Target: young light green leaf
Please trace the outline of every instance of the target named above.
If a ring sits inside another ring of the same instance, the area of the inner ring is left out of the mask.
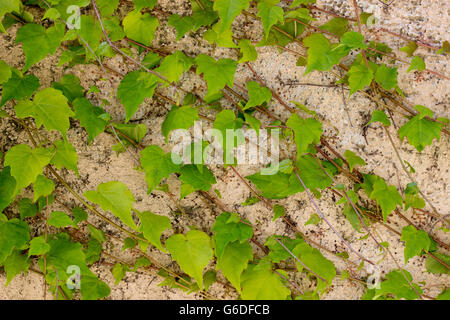
[[[357,155],[352,151],[348,150],[346,150],[344,154],[344,156],[348,163],[349,164],[350,172],[353,172],[353,168],[357,165],[365,166],[366,164],[366,163],[362,158]]]
[[[293,8],[297,6],[302,5],[315,4],[316,2],[316,0],[295,0],[291,3],[290,7]]]
[[[190,67],[194,64],[194,59],[185,55],[182,51],[177,50],[172,54],[165,57],[162,62],[160,66],[155,70],[167,78],[171,82],[175,82],[179,81],[180,77],[184,72],[189,71]]]
[[[368,125],[372,124],[370,123],[379,122],[381,123],[385,126],[390,126],[391,124],[391,123],[385,112],[384,112],[380,110],[375,110],[372,114],[371,120],[366,124]]]
[[[418,196],[419,192],[419,188],[415,182],[412,182],[407,184],[407,186],[405,190],[405,210],[407,210],[411,207],[421,209],[425,207],[425,202],[422,198]]]
[[[43,125],[48,131],[53,130],[59,131],[66,140],[67,129],[68,130],[70,126],[69,117],[75,116],[73,112],[70,108],[67,102],[67,98],[63,95],[61,91],[51,88],[46,88],[36,93],[33,101],[21,101],[15,106],[16,114],[19,118],[33,117],[38,128]]]
[[[421,71],[425,70],[426,66],[424,60],[419,56],[414,56],[411,61],[410,67],[407,69],[407,73],[408,73],[414,70]]]
[[[274,221],[279,218],[285,216],[286,209],[282,206],[277,204],[275,204],[273,208],[274,215],[272,221]]]
[[[168,22],[168,26],[172,26],[176,29],[177,33],[176,41],[178,41],[188,32],[193,29],[194,25],[194,19],[190,16],[188,16],[182,17],[177,14],[174,14],[169,17]]]
[[[179,165],[173,163],[172,158],[170,153],[165,154],[159,146],[155,145],[152,145],[147,147],[141,151],[141,156],[140,160],[141,164],[144,169],[149,193],[160,183],[163,178],[168,178],[171,173],[179,172]]]
[[[124,27],[124,31],[127,37],[145,45],[150,46],[154,37],[157,26],[158,27],[159,23],[158,19],[147,13],[141,14],[138,9],[133,11],[129,12],[122,22]]]
[[[265,175],[260,172],[249,176],[245,177],[257,186],[256,187],[262,192],[261,196],[272,199],[278,199],[285,198],[293,194],[300,192],[304,190],[302,186],[294,174],[287,174],[279,172],[273,175]]]
[[[4,163],[5,166],[10,166],[12,175],[16,181],[16,186],[14,194],[32,183],[34,183],[38,175],[42,173],[43,168],[49,163],[52,157],[52,154],[50,150],[42,148],[31,149],[28,145],[19,144],[14,146],[6,153]],[[23,169],[27,167],[27,171]]]
[[[221,32],[222,32],[229,28],[236,17],[240,14],[242,10],[246,10],[249,6],[250,0],[216,0],[214,2],[213,9],[218,12],[219,16],[221,20]]]
[[[134,222],[131,214],[132,206],[135,200],[132,194],[126,185],[120,182],[114,181],[110,181],[110,182],[99,184],[96,191],[88,191],[84,193],[85,196],[88,200],[101,206],[103,210],[112,212],[116,216],[124,223],[131,228],[137,231],[138,229]]]
[[[315,225],[319,224],[321,222],[321,218],[316,214],[311,214],[309,219],[308,220],[304,225],[306,226],[307,225],[311,225],[309,224]]]
[[[16,43],[22,43],[22,48],[25,54],[26,58],[24,67],[24,71],[28,70],[31,66],[45,58],[49,54],[54,54],[56,50],[59,46],[64,35],[64,24],[57,24],[54,26],[48,28],[47,31],[42,25],[31,23],[26,24],[17,31]]]
[[[242,63],[256,60],[258,56],[258,54],[254,46],[249,39],[243,39],[241,41],[240,39],[238,46],[240,50],[240,58],[237,63]]]
[[[348,72],[348,78],[350,89],[350,96],[357,91],[361,90],[370,85],[374,76],[373,71],[364,64],[357,64],[352,66]]]
[[[212,45],[216,44],[217,46],[229,48],[236,48],[236,46],[234,42],[233,41],[233,34],[231,29],[227,29],[223,31],[219,31],[221,30],[222,23],[220,21],[214,25],[208,30],[205,32],[203,36],[205,40],[206,40]]]
[[[51,194],[55,188],[53,181],[40,174],[36,179],[33,186],[34,191],[34,195],[33,202],[35,202],[42,196],[47,196]]]
[[[47,221],[48,224],[57,228],[64,228],[68,226],[71,226],[75,228],[78,228],[76,224],[74,224],[72,220],[66,213],[59,211],[55,211],[50,214],[50,218]]]
[[[236,289],[241,294],[241,289],[240,285],[241,281],[241,274],[247,267],[249,260],[252,260],[253,256],[252,252],[252,248],[248,242],[233,241],[227,244],[224,249],[222,255],[217,257],[217,270],[221,270],[223,274],[231,283]]]
[[[424,252],[428,252],[432,243],[432,241],[429,236],[426,232],[421,230],[417,230],[414,226],[410,225],[403,228],[402,231],[401,240],[405,242],[405,247],[404,251],[405,263],[407,263],[409,259],[417,255],[420,256],[424,250]]]
[[[78,168],[77,164],[78,160],[78,156],[76,150],[70,142],[65,140],[59,140],[53,143],[56,148],[56,151],[50,163],[54,165],[58,169],[65,168],[69,170],[73,170],[74,172],[78,174]]]
[[[148,211],[143,212],[136,212],[141,222],[140,231],[142,231],[146,239],[157,248],[163,252],[167,252],[166,251],[161,243],[160,238],[162,233],[166,230],[171,228],[171,224],[170,219],[164,216],[154,214]]]
[[[399,50],[406,53],[408,57],[411,57],[414,53],[418,47],[418,46],[415,41],[410,41],[407,46],[400,48]]]
[[[351,31],[344,33],[340,40],[342,42],[341,43],[345,45],[351,49],[367,49],[367,45],[362,34],[358,32]]]
[[[299,157],[308,151],[310,145],[314,145],[320,142],[320,138],[322,134],[322,124],[318,120],[311,118],[302,118],[295,113],[293,113],[286,123],[287,126],[291,128],[294,132],[296,145],[297,145],[297,156]]]
[[[257,15],[261,18],[265,34],[266,39],[268,38],[270,29],[274,25],[278,23],[284,23],[284,12],[282,8],[276,5],[281,1],[277,0],[263,0],[258,3],[258,11]]]
[[[124,106],[126,111],[126,121],[128,122],[143,102],[146,97],[151,98],[157,85],[159,81],[159,78],[152,74],[142,71],[133,71],[129,73],[122,79],[117,91],[117,96],[120,100]]]
[[[383,179],[379,179],[373,183],[373,190],[369,196],[372,199],[376,200],[378,204],[382,210],[383,220],[386,221],[387,216],[395,209],[397,205],[402,206],[403,204],[403,200],[401,196],[397,190],[396,187],[391,185],[389,187]]]
[[[38,237],[34,237],[30,242],[30,248],[28,254],[28,256],[35,255],[43,255],[49,251],[50,250],[50,246],[45,240],[44,236],[40,236]]]
[[[119,263],[116,263],[111,271],[115,280],[115,285],[119,284],[125,276],[126,274],[126,272],[130,271],[129,267],[127,265]]]
[[[326,71],[330,70],[332,66],[339,63],[340,59],[347,55],[350,49],[347,46],[339,44],[335,44],[331,45],[328,39],[322,34],[314,33],[303,40],[304,45],[309,48],[307,52],[307,65],[305,70],[305,74],[307,74],[314,70],[322,71]]]
[[[281,277],[272,271],[272,265],[268,260],[264,259],[259,262],[259,265],[250,265],[241,276],[242,281],[241,284],[242,289],[241,296],[242,300],[285,300],[290,296],[290,291],[284,284]]]
[[[166,137],[166,144],[168,141],[170,132],[177,129],[188,129],[194,125],[195,121],[199,119],[198,110],[191,106],[185,106],[179,107],[174,105],[167,115],[162,125],[161,130],[162,134]]]
[[[182,270],[195,279],[200,289],[203,289],[203,270],[208,264],[213,257],[213,251],[211,247],[211,242],[209,236],[204,232],[197,230],[191,230],[186,235],[180,234],[176,234],[167,239],[166,243],[166,247],[172,256],[173,259],[178,262]]]
[[[107,122],[103,119],[98,116],[105,113],[103,109],[99,107],[93,106],[88,99],[84,98],[77,98],[73,103],[75,113],[74,118],[79,120],[81,125],[85,128],[88,134],[90,144],[94,139],[97,136],[102,132],[104,132]]]
[[[119,3],[119,0],[96,0],[96,2],[98,9],[99,9],[102,16],[108,16],[112,15],[117,8]]]
[[[231,59],[222,59],[216,60],[208,55],[200,54],[195,60],[197,64],[197,74],[203,74],[208,86],[207,96],[211,96],[217,93],[227,85],[231,87],[233,86],[234,76],[235,71],[237,66],[237,62]],[[218,2],[216,0],[215,4]]]
[[[249,109],[253,107],[262,105],[264,103],[269,103],[272,98],[272,92],[268,88],[260,86],[258,82],[253,81],[249,81],[247,84],[247,88],[249,97],[249,99],[243,110],[245,110]]]
[[[450,270],[444,266],[430,255],[427,255],[426,262],[426,271],[434,274],[450,274]],[[433,256],[434,255],[440,260],[444,262],[445,264],[450,265],[450,256],[445,254],[442,254],[438,252],[433,252]]]
[[[383,64],[383,65],[377,68],[375,75],[375,81],[382,86],[384,90],[389,90],[397,86],[397,77],[398,75],[397,68],[390,68]]]
[[[410,119],[410,120],[398,130],[398,132],[401,141],[406,137],[407,137],[409,144],[413,145],[420,153],[427,146],[432,144],[433,139],[440,140],[440,132],[443,126],[441,123],[432,121],[424,118],[419,114]]]

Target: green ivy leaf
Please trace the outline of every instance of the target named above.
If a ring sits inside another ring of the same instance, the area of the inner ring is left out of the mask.
[[[348,20],[344,18],[334,18],[329,21],[323,25],[319,27],[320,29],[328,31],[340,37],[348,30]]]
[[[438,296],[437,298],[436,296],[436,300],[450,300],[450,289],[444,289]]]
[[[6,272],[7,276],[6,282],[5,286],[8,286],[12,279],[17,275],[22,272],[26,273],[27,272],[30,265],[30,261],[28,257],[26,255],[22,255],[20,251],[18,250],[13,250],[13,251],[7,258],[4,263],[4,268]]]
[[[129,73],[122,79],[117,91],[117,96],[120,100],[124,106],[126,111],[126,122],[128,122],[143,102],[146,97],[151,98],[157,85],[159,81],[159,78],[152,74],[142,71],[133,71]]]
[[[214,239],[216,256],[219,257],[223,256],[224,251],[227,244],[237,241],[241,243],[246,243],[248,239],[252,238],[253,234],[253,230],[251,226],[248,222],[244,220],[246,223],[242,222],[238,215],[235,213],[224,212],[216,218],[212,230],[215,233],[213,239]]]
[[[407,137],[409,144],[413,145],[420,153],[426,146],[431,145],[434,138],[436,138],[439,142],[440,138],[440,132],[442,129],[442,124],[437,122],[432,121],[424,118],[419,114],[410,119],[410,120],[398,130],[398,132],[401,141],[406,137]]]
[[[6,13],[14,12],[19,13],[23,10],[23,6],[21,1],[19,0],[0,0],[0,32],[6,32],[5,28],[2,23],[4,17]]]
[[[206,40],[212,45],[216,44],[221,47],[233,48],[237,48],[234,42],[233,41],[233,34],[231,30],[232,29],[227,29],[221,32],[221,26],[222,26],[221,22],[219,22],[212,26],[212,28],[206,31],[203,36],[205,40]]]
[[[64,228],[68,226],[73,226],[74,228],[78,228],[77,226],[67,214],[63,212],[59,211],[55,211],[50,214],[50,218],[47,221],[48,224],[57,228]]]
[[[219,31],[222,32],[229,28],[236,17],[240,14],[242,10],[246,10],[249,6],[250,0],[216,0],[214,2],[213,9],[218,12],[219,17],[221,20],[222,29]]]
[[[58,90],[51,88],[46,88],[36,93],[33,101],[22,101],[15,105],[16,115],[20,118],[33,117],[36,123],[36,125],[39,129],[43,125],[48,131],[53,130],[59,131],[66,140],[67,129],[68,130],[70,126],[69,118],[75,115],[68,105],[66,97]]]
[[[199,119],[198,110],[191,106],[185,106],[179,107],[174,105],[169,112],[166,117],[162,124],[161,131],[163,135],[164,135],[166,139],[166,144],[168,141],[170,132],[177,129],[188,129],[194,125],[195,121]]]
[[[241,275],[243,271],[247,268],[248,261],[253,259],[252,248],[248,242],[233,241],[227,244],[224,249],[222,255],[217,257],[217,270],[221,270],[223,274],[231,283],[236,289],[241,294],[240,282],[241,284]]]
[[[110,181],[110,182],[99,184],[96,191],[88,191],[83,194],[88,200],[101,206],[103,210],[112,212],[116,216],[124,223],[131,228],[137,231],[138,229],[134,222],[131,214],[132,206],[135,200],[132,194],[126,185],[120,182],[114,181]]]
[[[346,150],[344,154],[344,156],[348,163],[349,164],[350,172],[353,172],[353,168],[357,165],[365,166],[366,164],[366,163],[362,158],[357,155],[352,151],[348,150]]]
[[[23,220],[27,217],[35,217],[39,210],[37,205],[31,201],[32,200],[28,198],[24,198],[20,200],[19,205],[20,219]]]
[[[240,50],[240,58],[237,63],[242,63],[257,60],[258,54],[254,46],[249,39],[241,39],[239,42],[238,46]]]
[[[329,41],[323,34],[315,33],[305,38],[303,41],[304,46],[308,47],[307,56],[307,65],[305,71],[305,75],[309,73],[314,70],[322,71],[326,71],[330,70],[332,66],[339,63],[340,59],[346,56],[350,52],[347,46],[339,44],[335,44],[331,45]]]
[[[52,157],[52,154],[50,150],[42,148],[31,149],[28,145],[19,144],[14,146],[6,153],[4,163],[5,166],[10,166],[12,175],[16,181],[16,186],[14,194],[31,184],[34,183],[38,175],[42,173],[43,168],[48,165]],[[27,170],[22,169],[27,167]]]
[[[169,17],[168,22],[168,26],[172,26],[176,29],[177,33],[176,41],[178,41],[188,32],[194,28],[194,20],[191,16],[182,17],[177,14],[174,14]]]
[[[2,60],[0,58],[0,84],[2,84],[8,81],[12,75],[11,67],[6,63]]]
[[[0,172],[0,212],[11,204],[14,199],[15,195],[16,185],[16,180],[12,177],[11,173],[11,169],[9,166],[5,166]]]
[[[147,13],[142,14],[137,10],[129,12],[122,22],[124,27],[124,31],[127,37],[138,42],[143,44],[147,46],[151,46],[152,41],[154,37],[157,26],[158,27],[159,23],[158,19]]]
[[[444,266],[442,264],[432,257],[428,255],[426,259],[426,271],[434,274],[450,274],[450,270]],[[433,252],[434,255],[439,259],[445,263],[445,264],[450,265],[450,256],[445,254],[442,254],[437,252]]]
[[[23,76],[21,72],[16,69],[12,69],[12,74],[8,81],[3,84],[2,100],[1,101],[0,106],[3,106],[7,102],[12,99],[18,100],[31,97],[35,91],[39,88],[40,84],[38,78],[32,74],[27,75]]]
[[[375,75],[375,81],[382,86],[384,90],[389,90],[397,86],[397,77],[398,75],[397,68],[390,68],[383,64],[383,65],[377,68]]]
[[[351,49],[367,49],[367,45],[362,34],[358,32],[350,31],[342,35],[341,40],[340,38],[341,43],[345,45]]]
[[[419,56],[414,56],[411,61],[410,67],[407,69],[407,73],[408,73],[414,70],[421,71],[425,70],[426,66],[424,60]]]
[[[203,270],[208,264],[213,257],[213,253],[209,236],[204,232],[197,230],[191,230],[186,235],[180,234],[176,234],[167,239],[166,243],[166,247],[172,256],[172,257],[180,266],[182,270],[195,279],[200,289],[203,289]]]
[[[27,248],[27,244],[30,239],[30,231],[29,227],[27,223],[16,219],[12,219],[7,221],[0,224],[0,265],[2,265],[6,259],[13,251],[15,249],[23,250]]]
[[[379,110],[375,110],[372,114],[371,120],[369,121],[367,125],[370,125],[371,123],[378,122],[382,123],[385,126],[390,126],[391,124],[391,123],[384,111]]]
[[[321,277],[326,281],[326,284],[319,278],[317,279],[318,283],[318,288],[322,288],[323,285],[326,285],[330,286],[332,282],[336,275],[336,270],[334,264],[323,256],[319,250],[315,248],[313,248],[305,242],[303,242],[296,245],[296,247],[292,251],[308,268]],[[296,261],[296,265],[300,273],[305,268]]]
[[[60,82],[53,82],[52,85],[53,88],[61,91],[67,99],[71,102],[78,98],[83,98],[84,94],[84,89],[80,84],[80,80],[77,76],[70,74],[66,74],[61,78]]]
[[[293,8],[300,5],[315,4],[316,2],[316,0],[295,0],[291,3],[290,7]]]
[[[28,256],[34,255],[38,255],[37,256],[46,254],[50,249],[50,245],[45,240],[44,236],[40,236],[38,237],[34,237],[30,242],[30,248],[28,254]]]
[[[209,97],[217,93],[227,85],[231,87],[233,86],[234,76],[235,71],[237,66],[237,62],[231,59],[222,59],[216,60],[208,55],[200,54],[195,60],[197,64],[197,74],[203,74],[208,86],[207,96]],[[214,4],[218,3],[217,0]]]
[[[316,214],[311,214],[309,219],[308,220],[304,225],[306,226],[307,225],[311,225],[309,224],[315,225],[319,224],[321,222],[321,218]]]
[[[295,136],[295,140],[297,147],[297,156],[299,157],[304,153],[309,151],[309,146],[317,144],[320,142],[320,138],[322,134],[322,123],[312,118],[302,118],[295,113],[293,113],[286,123],[287,126],[291,128],[294,132]]]
[[[86,46],[85,48],[86,60],[94,59],[96,57],[92,51],[96,52],[98,50],[103,33],[100,24],[97,19],[90,15],[81,15],[80,20],[80,29],[73,29],[77,31],[76,32],[84,41],[80,41],[85,47],[85,42],[89,45],[90,49]]]
[[[365,86],[370,86],[371,82],[374,77],[373,71],[364,64],[357,64],[352,66],[348,72],[350,91],[350,96],[357,91],[365,88]]]
[[[421,230],[418,230],[413,226],[410,225],[403,228],[402,231],[401,240],[405,242],[405,247],[404,251],[405,263],[407,263],[409,259],[415,256],[420,256],[422,253],[422,251],[428,252],[432,243],[432,241],[429,236],[426,232]]]
[[[212,185],[216,183],[216,180],[214,176],[211,172],[206,166],[202,165],[202,170],[200,171],[197,166],[192,164],[188,164],[183,166],[180,171],[181,173],[180,180],[184,183],[191,185],[196,190],[201,190],[206,191],[210,190]]]
[[[108,16],[112,15],[117,8],[119,3],[119,0],[96,0],[96,2],[98,9],[99,9],[102,16]]]
[[[143,212],[136,212],[141,222],[140,231],[142,231],[145,238],[150,241],[150,243],[163,252],[167,252],[166,251],[161,243],[160,238],[162,233],[166,230],[171,228],[171,224],[170,219],[164,216],[154,214],[148,211]]]
[[[118,285],[126,275],[126,272],[130,271],[129,267],[127,265],[119,263],[116,263],[111,271],[113,276],[115,280],[115,285]]]
[[[78,176],[78,166],[77,168],[78,156],[76,150],[73,146],[69,141],[59,140],[53,143],[56,148],[56,151],[50,163],[54,165],[58,169],[65,168],[69,170],[73,170]]]
[[[400,48],[399,50],[406,53],[408,57],[411,57],[414,53],[418,47],[418,46],[414,41],[410,41],[407,46]]]
[[[265,175],[260,172],[249,176],[245,177],[257,186],[256,187],[263,193],[261,195],[266,198],[275,199],[280,199],[285,198],[291,195],[300,192],[304,190],[302,186],[295,175],[296,174],[289,174],[278,172],[272,175]]]
[[[54,191],[55,187],[53,181],[40,174],[41,175],[38,175],[34,183],[33,190],[34,188],[34,195],[33,202],[36,202],[40,197],[44,197],[49,195]]]
[[[267,260],[262,260],[256,265],[250,265],[241,276],[242,280],[241,286],[242,286],[241,298],[244,300],[285,300],[290,296],[290,291],[284,284],[281,277],[276,274],[272,271],[272,264]]]
[[[286,210],[285,209],[283,206],[276,204],[275,204],[273,208],[274,215],[272,221],[274,221],[279,218],[282,217],[286,216],[285,215]]]
[[[179,172],[179,165],[173,163],[172,158],[170,153],[165,154],[159,146],[155,145],[152,145],[147,147],[141,151],[141,156],[140,160],[141,164],[144,169],[149,193],[160,183],[163,178],[168,178],[171,173]]]
[[[253,81],[249,81],[247,84],[247,88],[249,97],[248,101],[243,110],[245,110],[249,109],[253,107],[262,105],[264,103],[269,103],[272,98],[272,92],[268,88],[260,86],[258,82]]]
[[[284,23],[284,12],[282,8],[276,5],[281,1],[277,0],[263,0],[258,3],[258,15],[261,19],[265,33],[266,40],[268,38],[270,29],[274,25],[278,23]]]
[[[185,55],[182,51],[177,50],[172,54],[165,57],[162,62],[159,68],[155,70],[166,77],[170,82],[177,82],[180,78],[183,73],[188,71],[194,63],[194,59]]]
[[[135,9],[136,10],[140,10],[144,8],[149,8],[150,10],[154,8],[154,7],[157,3],[157,0],[133,0],[134,5]]]
[[[382,210],[383,220],[386,221],[387,216],[395,209],[397,205],[402,206],[403,204],[403,200],[401,196],[397,190],[396,187],[391,185],[389,187],[383,179],[379,179],[373,183],[373,190],[369,196],[372,199],[376,200],[378,204]]]
[[[32,23],[26,24],[18,30],[15,42],[18,43],[22,43],[22,48],[26,57],[24,68],[24,72],[30,68],[30,67],[43,59],[49,54],[54,54],[56,50],[59,46],[64,35],[64,24],[57,24],[54,26],[50,27],[46,30],[43,26]]]
[[[85,128],[88,134],[89,140],[89,145],[94,139],[94,138],[104,131],[107,124],[107,122],[99,116],[104,114],[104,110],[99,107],[93,106],[88,99],[84,98],[77,98],[73,103],[75,113],[74,118],[79,120],[81,125]]]
[[[407,300],[413,300],[419,298],[415,290],[411,287],[409,283],[405,278],[405,275],[410,282],[413,280],[411,275],[408,271],[404,270],[394,270],[387,274],[385,279],[380,285],[380,289],[376,290],[376,294],[380,294],[382,295],[389,294],[393,294],[398,299],[403,298]],[[418,285],[414,284],[413,285],[420,294],[422,294],[422,289]]]
[[[407,186],[405,190],[405,210],[408,210],[410,207],[417,208],[421,209],[425,207],[425,201],[417,195],[419,194],[419,189],[416,183],[412,182],[407,184]]]

